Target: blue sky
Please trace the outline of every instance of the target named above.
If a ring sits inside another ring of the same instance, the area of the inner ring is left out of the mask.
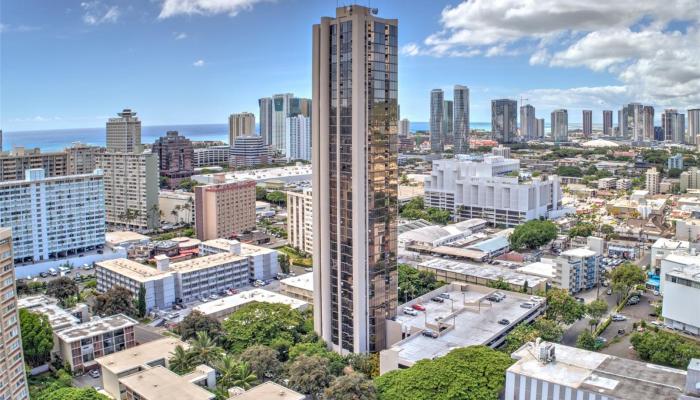
[[[258,111],[257,98],[290,91],[300,96],[310,96],[311,25],[324,15],[333,15],[336,2],[315,0],[97,0],[75,1],[3,0],[0,11],[0,127],[6,131],[92,127],[104,126],[104,120],[126,106],[136,110],[146,125],[193,123],[225,123],[230,112]],[[592,1],[582,5],[579,0],[542,0],[530,7],[522,0],[489,1],[485,0],[371,0],[371,5],[380,9],[380,17],[398,18],[401,53],[399,64],[399,92],[402,116],[415,121],[428,121],[429,91],[437,87],[449,90],[455,83],[470,86],[472,121],[490,121],[490,98],[527,98],[537,109],[538,116],[548,118],[550,110],[564,106],[570,110],[570,121],[579,122],[581,108],[594,108],[594,124],[601,119],[599,109],[618,109],[623,102],[636,100],[657,106],[657,120],[664,107],[686,108],[700,105],[700,52],[698,27],[700,15],[692,0],[648,0]]]

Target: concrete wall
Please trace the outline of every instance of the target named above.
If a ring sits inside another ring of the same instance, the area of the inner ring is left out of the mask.
[[[81,258],[77,255],[57,260],[51,260],[43,262],[26,265],[16,265],[16,278],[20,279],[24,279],[28,276],[36,277],[42,272],[47,272],[51,268],[58,270],[59,266],[64,265],[68,262],[75,267],[82,267],[83,264],[91,264],[97,262],[119,258],[127,258],[127,252],[123,247],[118,247],[113,250],[106,248],[103,249],[103,254],[99,254],[94,251],[84,254]]]

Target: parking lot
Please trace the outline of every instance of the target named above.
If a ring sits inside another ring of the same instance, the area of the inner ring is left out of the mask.
[[[658,318],[650,315],[656,310],[652,304],[660,299],[649,292],[645,292],[640,298],[640,303],[626,306],[618,313],[627,318],[625,321],[612,321],[608,327],[601,335],[606,341],[606,346],[600,351],[603,353],[623,357],[637,359],[636,353],[631,347],[630,338],[633,331],[633,324],[644,320],[648,323]],[[624,329],[624,334],[618,334],[619,329]]]

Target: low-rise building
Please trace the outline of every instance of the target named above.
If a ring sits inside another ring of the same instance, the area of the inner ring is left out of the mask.
[[[606,190],[611,189],[615,189],[616,187],[617,179],[612,177],[607,177],[609,178],[602,178],[597,181],[597,183],[598,189],[602,189]]]
[[[683,331],[696,336],[700,334],[700,314],[696,308],[688,304],[700,305],[700,265],[694,264],[690,265],[678,265],[671,268],[664,268],[662,279],[664,282],[662,313],[665,325],[677,330]]]
[[[272,381],[267,381],[229,399],[242,400],[260,400],[264,399],[287,400],[304,400],[307,396],[304,395]]]
[[[135,300],[142,286],[145,290],[146,309],[150,311],[154,309],[169,309],[176,300],[175,295],[175,278],[171,272],[157,269],[128,259],[115,259],[96,263],[97,288],[98,292],[104,292],[115,286],[121,286],[131,291]]]
[[[283,279],[280,282],[280,293],[290,297],[304,301],[311,304],[313,303],[313,272]]]
[[[103,318],[96,318],[88,322],[73,326],[56,333],[55,338],[58,342],[56,346],[61,360],[68,363],[72,371],[79,371],[91,369],[97,364],[94,359],[130,348],[136,345],[133,327],[139,323],[133,319],[123,314],[118,314]]]
[[[244,305],[253,302],[260,302],[289,305],[293,309],[304,310],[310,305],[307,302],[281,294],[261,289],[253,289],[211,301],[195,306],[193,309],[211,317],[219,319],[224,319]]]
[[[572,294],[595,287],[597,285],[601,275],[600,255],[594,251],[587,248],[577,248],[562,252],[556,260],[555,274],[552,282],[555,287],[566,290]]]
[[[225,239],[220,238],[201,242],[199,250],[200,256],[204,256],[224,252],[232,252],[248,258],[249,262],[249,280],[267,280],[276,277],[279,272],[278,253],[276,250],[247,243],[241,243],[235,240]]]
[[[48,319],[54,334],[60,331],[81,323],[81,319],[59,306],[57,300],[45,295],[36,295],[19,298],[16,305],[20,309],[24,309],[45,315]],[[58,341],[54,341],[55,346]]]
[[[217,397],[214,393],[190,382],[185,376],[181,376],[161,366],[157,366],[130,375],[120,379],[120,383],[124,390],[124,395],[127,400],[158,400],[162,399],[175,400],[212,400]]]
[[[617,180],[615,189],[620,190],[630,190],[632,186],[632,181],[626,178],[622,178]]]

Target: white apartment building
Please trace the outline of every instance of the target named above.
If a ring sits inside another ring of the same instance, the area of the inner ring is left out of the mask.
[[[602,178],[597,181],[598,190],[599,189],[607,190],[610,189],[616,189],[617,179],[612,177],[607,177],[609,178]]]
[[[646,179],[646,186],[645,188],[650,196],[656,195],[660,193],[660,174],[655,168],[651,168],[646,171],[645,175]]]
[[[495,225],[515,226],[526,221],[542,217],[547,218],[552,211],[560,210],[562,194],[559,178],[555,175],[544,179],[538,177],[522,183],[518,177],[508,176],[519,171],[519,161],[498,156],[486,156],[482,162],[447,159],[434,161],[431,175],[426,178],[424,185],[424,197],[426,206],[448,210],[458,219],[482,218]]]
[[[12,228],[14,245],[14,259],[19,262],[31,261],[37,262],[70,255],[103,246],[105,242],[105,207],[103,175],[101,170],[96,170],[90,174],[52,177],[46,178],[44,169],[30,169],[25,171],[26,180],[0,182],[0,226]]]
[[[617,180],[616,185],[616,189],[619,190],[627,190],[631,189],[632,185],[632,183],[630,179],[624,178],[622,178]]]
[[[299,115],[287,117],[286,122],[285,136],[286,156],[288,160],[302,160],[311,161],[311,121],[310,117]]]
[[[229,165],[231,149],[231,146],[211,146],[204,148],[198,148],[194,149],[194,156],[193,163],[195,168],[199,168],[213,166]]]
[[[301,250],[310,254],[313,252],[313,215],[312,192],[312,188],[307,188],[300,192],[287,192],[287,240],[291,246]]]
[[[126,259],[122,258],[98,262],[96,265],[97,291],[104,292],[115,286],[121,286],[131,291],[136,300],[141,286],[145,288],[146,309],[150,311],[154,309],[169,309],[175,301],[175,278],[171,272],[161,270]]]
[[[265,280],[273,278],[279,273],[278,254],[277,250],[245,243],[241,243],[235,240],[219,238],[211,240],[203,241],[200,245],[200,256],[216,254],[226,252],[231,252],[248,258],[249,280]]]
[[[598,282],[600,275],[600,269],[599,256],[595,251],[585,248],[577,248],[562,252],[555,262],[554,277],[552,281],[553,286],[566,290],[572,294],[595,287]]]
[[[104,172],[104,181],[106,221],[109,224],[125,226],[145,230],[151,230],[159,226],[158,194],[159,178],[158,155],[148,153],[108,153],[96,155],[96,166]]]
[[[688,304],[700,304],[700,265],[694,264],[689,265],[680,265],[669,268],[662,268],[663,272],[662,280],[664,288],[663,297],[662,315],[665,325],[675,329],[690,333],[694,335],[700,335],[700,314],[696,307],[689,307]]]

